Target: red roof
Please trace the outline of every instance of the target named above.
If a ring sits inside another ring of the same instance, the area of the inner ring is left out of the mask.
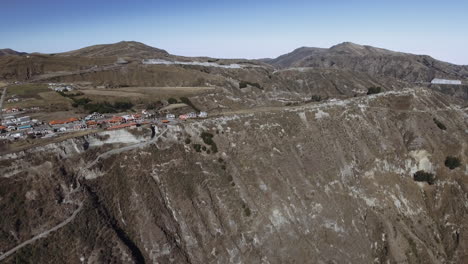
[[[137,123],[130,123],[126,124],[123,124],[110,127],[107,128],[107,130],[111,130],[123,128],[129,127],[137,125]]]

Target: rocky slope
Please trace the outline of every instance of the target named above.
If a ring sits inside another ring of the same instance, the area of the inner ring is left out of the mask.
[[[159,128],[154,139],[150,139],[150,129],[120,131],[84,137],[0,157],[0,209],[3,219],[0,223],[0,259],[6,263],[23,262],[48,263],[52,262],[83,263],[406,263],[466,263],[468,259],[468,228],[466,220],[468,213],[468,150],[467,146],[468,112],[454,99],[426,89],[404,89],[380,94],[292,107],[272,107],[237,111],[200,121]],[[413,181],[413,174],[420,169],[435,174],[435,184]],[[460,157],[462,165],[452,171],[443,165],[448,155]],[[440,130],[433,119],[443,122],[447,130]]]
[[[327,49],[309,48],[305,47],[297,49],[290,53],[281,56],[275,59],[264,60],[265,62],[280,68],[297,67],[309,67],[324,68],[345,69],[353,71],[364,72],[374,76],[381,75],[395,78],[411,82],[429,82],[434,78],[445,78],[468,79],[468,67],[443,62],[426,55],[417,55],[391,51],[373,47],[346,42]]]

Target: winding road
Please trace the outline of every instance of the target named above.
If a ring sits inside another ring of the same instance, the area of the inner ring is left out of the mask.
[[[34,242],[39,239],[47,237],[49,234],[63,227],[72,221],[82,209],[83,207],[83,203],[80,203],[78,209],[75,210],[71,216],[59,224],[52,228],[46,231],[39,234],[28,240],[27,240],[6,252],[1,255],[0,256],[0,261],[2,261],[22,248]]]

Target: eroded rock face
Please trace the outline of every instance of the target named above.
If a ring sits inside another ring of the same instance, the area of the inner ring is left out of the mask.
[[[449,263],[463,263],[467,261],[468,168],[466,164],[467,156],[468,113],[449,99],[429,90],[406,89],[401,91],[287,108],[275,107],[232,113],[228,115],[161,129],[153,141],[147,138],[136,138],[124,144],[98,144],[98,136],[93,138],[94,144],[85,150],[82,146],[89,138],[74,139],[44,149],[2,157],[2,172],[9,171],[8,177],[0,178],[0,208],[7,216],[1,224],[0,248],[3,252],[63,222],[83,204],[73,220],[54,232],[20,249],[6,258],[7,263],[19,260],[46,263],[52,260],[65,260],[69,263],[212,263]],[[435,174],[435,184],[415,182],[412,175],[420,169]],[[462,166],[451,171],[443,165],[447,155],[458,156],[462,161]],[[447,130],[438,129],[433,118],[445,123]],[[12,209],[11,200],[21,204]],[[3,169],[15,166],[15,170]]]

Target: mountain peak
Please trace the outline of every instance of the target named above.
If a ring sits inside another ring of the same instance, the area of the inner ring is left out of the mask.
[[[399,52],[396,52],[384,49],[366,45],[362,45],[351,42],[344,42],[333,46],[328,50],[331,52],[342,54],[355,55],[359,56],[370,55],[387,55],[396,54]]]
[[[109,44],[103,44],[91,46],[80,49],[67,52],[61,54],[61,55],[70,56],[97,57],[109,57],[113,56],[120,57],[126,57],[142,59],[143,58],[158,58],[166,56],[170,54],[167,51],[149,46],[143,43],[134,41],[120,41],[120,42]]]

